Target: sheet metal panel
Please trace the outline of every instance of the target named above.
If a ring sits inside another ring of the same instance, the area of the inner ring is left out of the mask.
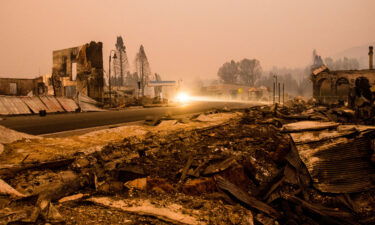
[[[62,107],[60,103],[59,103],[55,97],[51,96],[47,96],[48,99],[53,103],[54,107],[55,108],[56,108],[58,112],[63,112],[65,111]]]
[[[335,128],[339,126],[340,125],[339,123],[331,122],[311,121],[301,121],[299,122],[298,122],[286,124],[282,127],[282,131],[287,132],[295,132],[310,131],[328,129]]]
[[[64,112],[63,108],[61,106],[54,97],[40,96],[40,100],[47,106],[48,110],[48,112]]]
[[[3,104],[5,105],[10,115],[16,115],[18,114],[17,111],[16,107],[13,102],[8,96],[4,96],[2,99]]]
[[[48,109],[46,105],[37,97],[21,97],[21,100],[31,109],[33,113],[39,113],[40,110],[44,110],[48,111]]]
[[[68,112],[74,112],[78,107],[78,106],[73,99],[66,98],[60,97],[56,97],[57,101],[61,104],[64,110]]]
[[[9,97],[16,107],[17,113],[18,114],[32,114],[32,113],[29,107],[22,101],[20,97]]]
[[[1,99],[2,105],[6,107],[4,107],[8,112],[8,114],[13,115],[31,114],[31,112],[29,108],[27,106],[19,97],[11,96],[2,96]]]
[[[375,132],[367,131],[368,135],[359,135],[356,137],[339,137],[317,140],[313,140],[313,142],[300,141],[294,140],[301,143],[296,145],[299,156],[307,168],[313,181],[314,187],[323,192],[338,193],[346,193],[359,192],[370,189],[375,187],[372,180],[375,175],[375,169],[371,164],[370,160],[371,156],[371,144],[375,136]],[[321,137],[330,136],[321,134]],[[321,131],[323,133],[330,131]]]
[[[8,115],[12,113],[8,110],[8,109],[6,105],[4,104],[2,99],[3,99],[4,96],[0,96],[0,115]]]
[[[79,94],[78,97],[78,101],[81,102],[90,103],[95,105],[99,103],[95,100],[83,94]]]
[[[8,96],[2,96],[0,100],[4,106],[6,110],[8,113],[8,115],[12,115],[17,114],[15,108],[15,107],[11,101],[6,97]]]
[[[81,108],[82,111],[85,112],[94,112],[107,111],[102,109],[101,109],[97,107],[96,106],[89,103],[84,102],[80,102],[79,104]]]

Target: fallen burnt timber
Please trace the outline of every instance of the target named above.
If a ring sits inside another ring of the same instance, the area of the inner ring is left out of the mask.
[[[345,109],[332,109],[312,106],[296,101],[282,107],[258,106],[239,111],[238,115],[222,124],[187,130],[183,129],[172,132],[149,132],[143,137],[130,137],[107,145],[98,151],[86,153],[78,151],[72,155],[56,160],[0,166],[0,224],[120,224],[326,224],[375,224],[374,151],[375,127],[350,124],[350,112]],[[203,115],[191,117],[190,121],[207,119],[213,111]],[[175,126],[175,122],[161,123],[157,126]],[[345,110],[346,113],[336,113]]]

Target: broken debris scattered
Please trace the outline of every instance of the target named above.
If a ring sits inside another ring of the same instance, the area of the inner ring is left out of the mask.
[[[14,222],[68,224],[211,224],[375,224],[374,153],[375,127],[349,123],[353,113],[343,108],[330,109],[309,104],[298,99],[281,106],[256,106],[241,110],[220,123],[186,128],[189,123],[210,123],[224,113],[218,110],[184,119],[169,117],[148,120],[141,136],[127,136],[115,139],[95,151],[78,151],[65,156],[59,155],[58,160],[52,157],[28,166],[19,161],[0,170],[0,225]],[[7,145],[6,154],[11,154],[13,145]],[[116,131],[123,132],[123,128]]]

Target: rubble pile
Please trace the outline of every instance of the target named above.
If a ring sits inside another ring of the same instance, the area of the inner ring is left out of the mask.
[[[309,224],[368,224],[375,223],[374,163],[370,160],[374,150],[375,127],[343,124],[331,119],[326,110],[296,100],[282,107],[256,106],[243,110],[241,115],[221,124],[187,130],[151,132],[141,137],[128,137],[118,142],[112,143],[95,152],[88,154],[77,152],[71,161],[60,164],[45,165],[12,173],[0,173],[0,224],[20,222],[26,223],[107,224]],[[208,119],[202,114],[190,119],[198,121]],[[165,126],[174,126],[172,122]]]

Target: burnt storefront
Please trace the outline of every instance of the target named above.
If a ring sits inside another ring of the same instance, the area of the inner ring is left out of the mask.
[[[53,51],[53,65],[51,82],[54,90],[55,96],[63,96],[72,98],[80,94],[86,95],[97,100],[101,99],[103,95],[104,78],[103,71],[103,57],[102,48],[103,46],[101,42],[95,42],[91,42],[81,46],[65,49]]]
[[[359,70],[345,70],[331,71],[324,65],[312,71],[313,91],[313,96],[320,104],[346,104],[350,105],[359,104],[359,101],[367,101],[372,104],[373,99],[372,94],[375,90],[375,71],[373,68],[373,49],[371,45],[369,48],[369,69]]]
[[[43,82],[42,76],[37,78],[32,79],[14,78],[0,78],[0,95],[10,95],[17,96],[36,95],[41,95],[45,93],[46,88]]]

